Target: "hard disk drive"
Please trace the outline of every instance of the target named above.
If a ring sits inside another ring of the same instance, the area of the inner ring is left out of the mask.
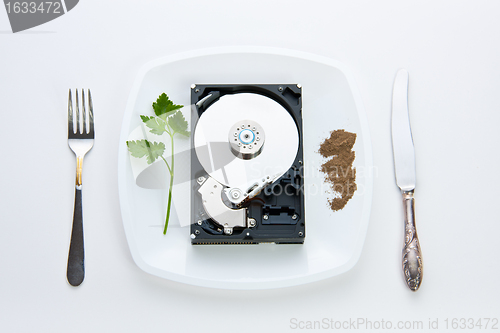
[[[191,87],[191,103],[193,107],[191,172],[193,176],[191,194],[191,244],[248,244],[267,243],[286,244],[303,243],[305,236],[302,132],[302,90],[300,84],[214,85],[196,84]]]

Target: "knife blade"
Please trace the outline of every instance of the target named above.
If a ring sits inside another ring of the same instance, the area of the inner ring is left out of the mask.
[[[423,275],[423,264],[420,246],[415,225],[414,191],[416,183],[415,160],[415,156],[408,109],[408,85],[409,77],[408,72],[404,69],[400,69],[396,75],[393,88],[392,113],[392,140],[394,160],[396,183],[400,189],[403,197],[405,236],[402,257],[402,266],[406,284],[413,291],[417,291],[420,286]]]

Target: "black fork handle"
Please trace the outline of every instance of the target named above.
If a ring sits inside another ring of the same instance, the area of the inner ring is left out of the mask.
[[[68,259],[67,272],[67,281],[73,286],[78,286],[83,282],[85,273],[84,260],[84,240],[83,225],[82,202],[81,186],[77,186],[75,190],[75,197],[74,214],[71,237]]]

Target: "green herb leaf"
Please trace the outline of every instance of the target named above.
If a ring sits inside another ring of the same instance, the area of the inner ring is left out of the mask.
[[[184,105],[175,105],[168,97],[165,93],[162,93],[152,105],[156,116],[145,116],[141,115],[141,119],[153,134],[161,135],[165,133],[169,134],[171,138],[171,156],[170,165],[163,156],[166,148],[164,143],[160,142],[152,142],[145,140],[127,141],[128,150],[133,157],[139,158],[146,157],[148,164],[152,164],[156,160],[161,157],[165,163],[170,174],[170,182],[168,198],[168,203],[163,234],[166,234],[170,215],[174,177],[174,135],[176,132],[189,138],[188,124],[180,110]]]
[[[159,157],[163,155],[165,149],[165,145],[160,142],[152,142],[152,143],[147,140],[142,139],[144,140],[128,141],[127,142],[128,149],[132,156],[137,158],[141,158],[145,156],[147,157],[147,163],[151,164]]]
[[[164,121],[169,116],[173,114],[173,112],[183,107],[183,105],[175,105],[164,92],[158,97],[157,101],[152,104],[154,111],[157,116],[162,118]]]
[[[174,132],[174,133],[178,133],[187,137],[189,137],[191,132],[187,131],[188,125],[188,124],[183,115],[180,111],[176,111],[169,119],[168,117],[168,124],[170,127]]]
[[[157,117],[151,116],[144,116],[142,115],[140,116],[142,120],[146,125],[148,127],[151,129],[150,132],[157,135],[162,135],[166,130],[165,125],[166,127],[166,122],[162,119]]]

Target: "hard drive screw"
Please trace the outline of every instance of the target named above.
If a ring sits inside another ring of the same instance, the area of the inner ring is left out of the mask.
[[[199,221],[198,219],[197,224],[201,226],[202,225],[202,221],[200,219]]]
[[[283,91],[283,87],[280,86],[278,89],[281,93]]]
[[[302,88],[301,84],[297,84],[297,88],[300,88],[298,89]]]
[[[200,234],[200,231],[199,230],[195,230],[195,234],[198,235]]]
[[[301,238],[303,236],[303,232],[299,232],[298,234]]]
[[[297,214],[293,214],[292,217],[293,220],[295,220],[299,217],[298,216]]]
[[[200,90],[199,89],[195,89],[195,93],[198,93]]]
[[[230,194],[233,199],[238,199],[242,195],[241,191],[237,189],[234,189],[230,191]]]
[[[201,184],[205,181],[205,178],[203,177],[199,177],[197,180],[198,183]]]
[[[263,215],[263,219],[266,220],[270,219],[269,218],[269,216],[267,215]]]
[[[256,225],[256,220],[252,218],[251,217],[248,221],[250,227],[255,227]]]
[[[196,84],[192,84],[191,86],[191,90],[192,89],[196,88]]]
[[[234,136],[237,137],[238,135],[237,131],[236,133],[235,131]]]
[[[190,235],[191,239],[195,239],[196,237],[196,235],[194,234],[192,234]]]

